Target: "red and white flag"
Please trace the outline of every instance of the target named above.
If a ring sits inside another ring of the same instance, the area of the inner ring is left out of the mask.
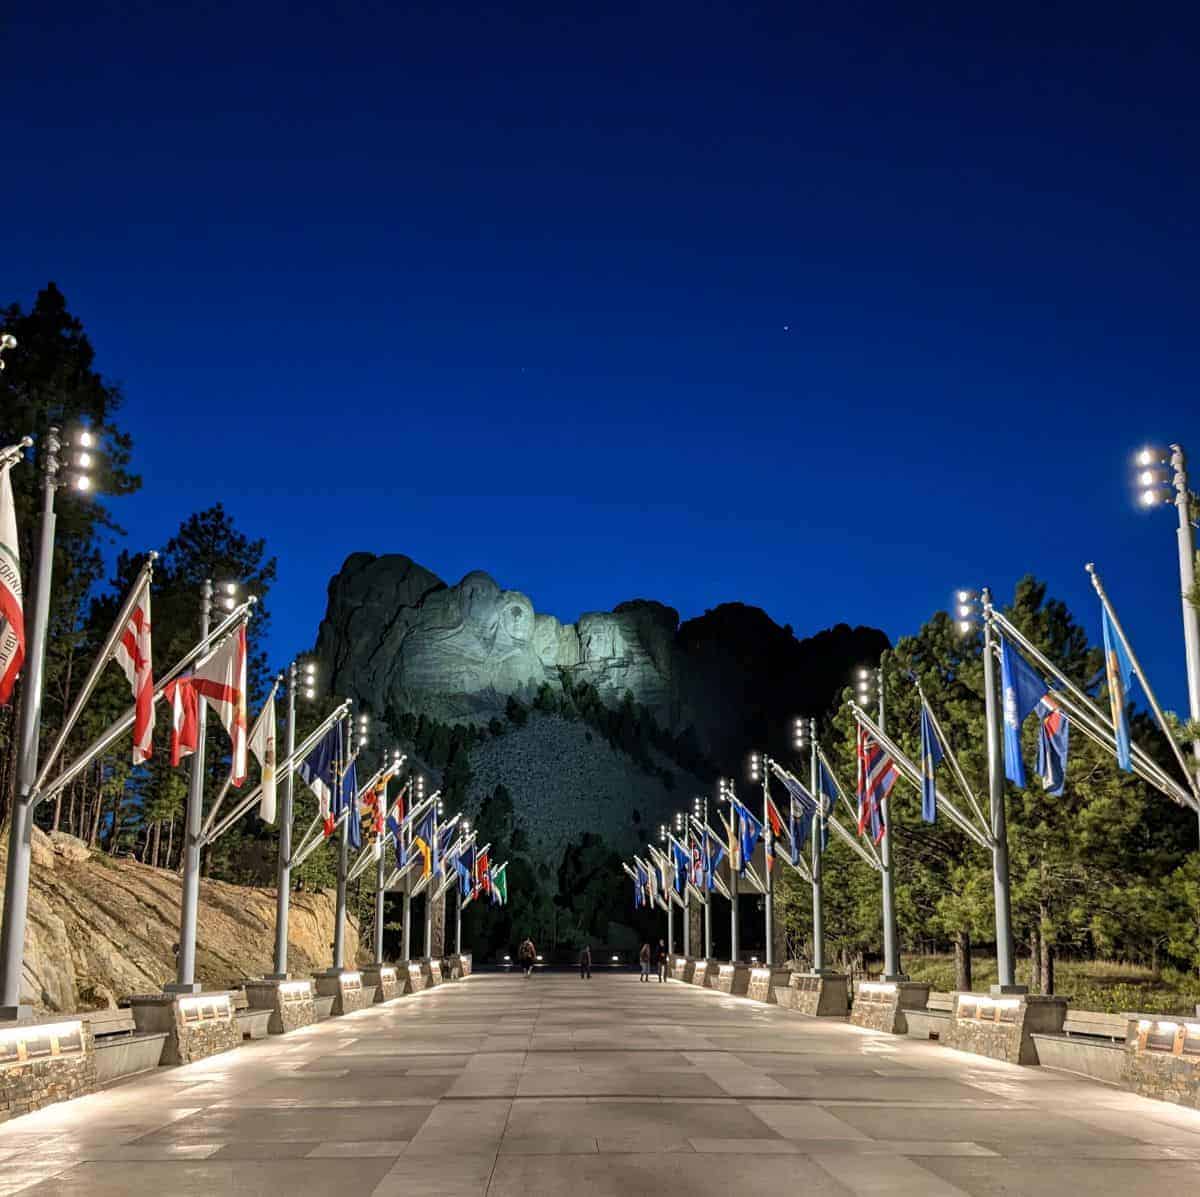
[[[169,682],[164,688],[164,696],[172,707],[171,766],[178,766],[181,759],[195,751],[198,741],[198,705],[197,694],[189,675]]]
[[[247,685],[247,652],[246,629],[244,623],[216,649],[196,665],[192,679],[197,695],[209,703],[230,735],[232,746],[231,781],[235,787],[242,785],[247,773],[248,728],[246,695]]]
[[[141,593],[117,644],[114,655],[131,684],[135,705],[132,759],[135,766],[151,758],[153,750],[154,708],[155,701],[152,671],[150,581],[148,575],[144,581]]]
[[[0,469],[0,705],[7,703],[23,663],[25,652],[25,635],[23,611],[23,600],[15,510],[8,466]]]
[[[262,709],[250,734],[248,744],[261,767],[261,796],[258,816],[265,822],[274,824],[276,816],[276,733],[275,690],[273,689]]]

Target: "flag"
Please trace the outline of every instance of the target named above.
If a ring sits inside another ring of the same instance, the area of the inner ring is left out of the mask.
[[[765,809],[766,820],[770,827],[771,834],[765,840],[766,866],[769,874],[772,870],[774,865],[775,851],[775,841],[784,836],[785,828],[782,817],[776,807],[771,797],[766,794],[765,799]]]
[[[477,854],[476,861],[476,887],[481,893],[489,894],[491,886],[491,878],[489,852],[486,848]]]
[[[690,841],[691,865],[689,878],[694,886],[702,889],[706,889],[706,856],[702,851],[701,843],[693,836]]]
[[[232,748],[231,782],[239,787],[245,779],[247,771],[247,711],[246,706],[247,674],[246,665],[247,649],[245,623],[218,647],[198,663],[194,670],[193,681],[197,694],[211,705],[230,736]]]
[[[788,830],[788,836],[790,843],[790,859],[793,866],[798,865],[802,848],[807,841],[817,809],[817,801],[796,778],[784,775],[783,782],[790,795]],[[779,818],[777,810],[774,817]],[[767,812],[771,815],[771,807]]]
[[[704,835],[705,839],[705,856],[706,860],[705,875],[705,883],[709,891],[716,890],[717,871],[726,854],[726,847],[718,838],[710,836],[706,827]]]
[[[401,823],[394,815],[389,815],[386,820],[387,829],[394,837],[396,866],[399,870],[404,867],[406,858],[403,837],[403,831]]]
[[[276,816],[276,719],[274,690],[261,710],[249,737],[248,746],[261,766],[261,787],[262,791],[258,815],[265,823],[274,824]]]
[[[386,789],[386,780],[371,788],[364,796],[362,802],[363,812],[373,834],[377,837],[383,835],[385,827],[385,810],[386,802],[384,796]]]
[[[0,706],[8,702],[17,677],[21,670],[25,653],[25,634],[23,610],[23,592],[20,569],[19,546],[9,466],[0,469]]]
[[[1036,709],[1039,717],[1039,735],[1037,768],[1045,792],[1057,796],[1062,796],[1068,755],[1069,719],[1052,694],[1047,694],[1039,703]]]
[[[114,651],[114,657],[125,673],[131,685],[135,706],[133,733],[132,761],[136,765],[151,759],[153,748],[154,710],[154,682],[152,677],[150,580],[148,575],[143,578],[142,589]]]
[[[837,785],[830,771],[822,759],[819,764],[818,773],[819,788],[822,803],[821,846],[823,852],[828,846],[828,818],[834,811],[838,794]]]
[[[459,855],[456,861],[456,867],[458,874],[460,899],[466,899],[472,895],[474,884],[475,850],[474,845],[468,845]]]
[[[645,869],[640,862],[635,862],[636,866],[636,884],[637,888],[636,901],[636,906],[640,908],[648,903],[648,877]]]
[[[935,732],[931,715],[922,698],[920,723],[922,783],[922,818],[929,823],[936,822],[937,805],[935,768],[944,758],[943,748]]]
[[[1005,639],[1001,637],[1001,680],[1004,738],[1005,777],[1023,789],[1027,783],[1021,747],[1021,731],[1024,721],[1047,693],[1047,686],[1041,677]]]
[[[1123,770],[1132,771],[1130,735],[1126,708],[1133,668],[1123,641],[1113,624],[1106,605],[1102,605],[1102,622],[1107,684],[1115,738],[1117,760]]]
[[[439,829],[437,835],[437,850],[435,864],[435,874],[440,877],[444,875],[445,867],[448,862],[448,854],[451,843],[457,833],[457,826],[452,823],[448,823]]]
[[[498,905],[507,905],[508,900],[507,889],[507,860],[497,868],[493,877],[492,887]]]
[[[672,840],[672,854],[674,862],[674,885],[676,892],[682,894],[685,889],[691,865],[691,859],[687,851],[676,841]]]
[[[331,836],[333,829],[333,817],[331,811],[335,782],[337,759],[341,752],[342,734],[342,722],[339,718],[326,732],[298,767],[299,775],[317,797],[319,814],[323,821],[325,837]]]
[[[171,765],[177,767],[181,759],[195,751],[198,741],[198,699],[190,674],[170,681],[164,688],[164,696],[172,706]]]
[[[886,833],[883,805],[898,777],[896,766],[888,755],[860,723],[858,730],[857,745],[858,771],[858,791],[857,795],[859,806],[858,831],[861,836],[869,825],[873,842],[878,844]]]
[[[358,803],[358,790],[356,764],[353,758],[343,771],[341,780],[340,797],[335,813],[335,817],[345,811],[345,815],[350,847],[357,851],[361,849],[362,842],[361,829],[361,816]]]
[[[419,853],[422,863],[421,877],[428,877],[432,873],[435,848],[436,820],[435,808],[431,807],[421,821],[413,835],[411,846]]]

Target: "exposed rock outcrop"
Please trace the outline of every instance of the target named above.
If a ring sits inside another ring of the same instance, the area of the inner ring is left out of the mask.
[[[527,699],[546,681],[557,685],[561,677],[594,685],[603,700],[615,706],[627,691],[652,712],[657,722],[678,735],[692,728],[700,747],[714,760],[743,751],[794,716],[823,713],[855,663],[875,660],[888,642],[880,631],[843,625],[802,642],[755,607],[729,603],[681,625],[677,611],[656,601],[633,600],[606,612],[586,612],[572,625],[536,611],[526,594],[502,588],[489,574],[475,570],[451,587],[406,556],[355,553],[330,582],[327,611],[319,631],[317,648],[332,692],[353,696],[377,710],[418,711],[440,719],[484,721],[503,707],[510,694]]]
[[[158,991],[175,973],[173,946],[177,941],[181,882],[178,874],[90,851],[84,842],[59,832],[49,836],[35,829],[22,999],[44,1010],[65,1011],[109,1006],[125,995]],[[275,891],[206,880],[201,883],[197,978],[208,987],[225,986],[270,969],[274,941]],[[291,902],[289,965],[301,975],[328,966],[334,919],[332,893],[294,893]],[[358,947],[357,927],[348,928],[347,949],[353,959]],[[6,853],[0,848],[0,870],[6,867]]]

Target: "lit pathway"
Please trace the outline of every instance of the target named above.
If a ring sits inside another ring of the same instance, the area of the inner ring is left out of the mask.
[[[588,984],[567,973],[530,978],[483,975],[280,1039],[257,1043],[198,1065],[167,1071],[0,1126],[0,1192],[106,1195],[341,1194],[345,1197],[586,1194],[893,1194],[931,1196],[1200,1194],[1200,1114],[1054,1073],[999,1064],[937,1047],[813,1020],[679,984],[643,984],[629,975],[598,976]]]

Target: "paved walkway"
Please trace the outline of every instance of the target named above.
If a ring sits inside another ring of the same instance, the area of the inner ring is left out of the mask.
[[[186,1067],[155,1074],[0,1126],[0,1193],[135,1195],[343,1194],[347,1197],[571,1194],[713,1193],[943,1197],[1009,1195],[1200,1194],[1200,1114],[1047,1071],[1014,1067],[924,1044],[819,1021],[678,984],[643,984],[629,975],[599,975],[588,984],[573,976],[545,974],[531,978],[485,975]]]

